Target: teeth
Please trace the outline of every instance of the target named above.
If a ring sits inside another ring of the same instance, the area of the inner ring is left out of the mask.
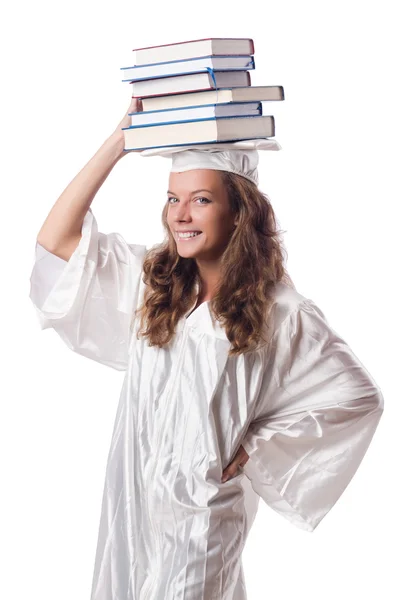
[[[194,237],[200,234],[202,232],[187,233],[183,233],[179,232],[178,235],[181,238],[187,238]]]

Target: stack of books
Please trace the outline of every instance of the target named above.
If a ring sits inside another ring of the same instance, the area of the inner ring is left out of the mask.
[[[136,49],[132,50],[134,66],[122,67],[123,81],[132,84],[132,97],[141,98],[143,111],[131,113],[131,126],[124,128],[125,150],[141,151],[146,149],[269,138],[275,135],[275,115],[263,115],[263,102],[284,100],[283,86],[251,86],[251,71],[255,69],[253,40],[249,38],[211,38]]]

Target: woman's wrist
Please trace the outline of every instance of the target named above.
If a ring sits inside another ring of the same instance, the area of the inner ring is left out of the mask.
[[[125,145],[125,140],[123,132],[117,130],[113,133],[106,139],[105,144],[108,148],[114,151],[115,157],[118,160],[128,153],[124,151]]]

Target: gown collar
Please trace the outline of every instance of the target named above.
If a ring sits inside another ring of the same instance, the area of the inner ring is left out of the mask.
[[[197,307],[198,296],[193,305],[186,312],[182,320],[184,326],[203,332],[224,340],[230,344],[224,329],[213,315],[210,309],[209,304],[210,301],[204,301]],[[199,291],[199,286],[198,282],[195,282],[194,288],[197,295]]]

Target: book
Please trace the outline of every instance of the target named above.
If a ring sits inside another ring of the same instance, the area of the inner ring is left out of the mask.
[[[248,103],[228,103],[207,105],[174,109],[137,112],[129,113],[131,117],[131,126],[141,126],[159,123],[190,121],[192,120],[207,119],[215,117],[220,118],[240,116],[253,116],[262,114],[262,104],[259,102],[252,102]]]
[[[205,38],[207,39],[190,40],[171,44],[159,45],[142,48],[133,49],[133,63],[136,65],[142,65],[167,61],[186,59],[203,56],[216,55],[250,55],[254,54],[254,41],[250,38]]]
[[[206,71],[207,72],[184,75],[180,75],[155,79],[148,79],[131,83],[133,96],[141,97],[170,94],[175,94],[183,92],[204,90],[219,87],[241,87],[250,86],[251,80],[249,71],[217,71],[215,75],[216,86],[210,72]]]
[[[216,57],[212,56],[182,60],[178,60],[139,66],[125,67],[121,67],[123,82],[128,81],[133,82],[148,79],[166,77],[191,73],[198,73],[210,68],[216,71],[243,70],[250,70],[255,69],[254,58],[249,56],[226,56]]]
[[[230,88],[223,88],[223,89],[185,93],[163,96],[159,96],[147,97],[142,99],[142,105],[143,111],[165,110],[169,109],[217,103],[236,102],[265,101],[279,101],[284,100],[284,90],[282,86],[248,86],[250,87]]]
[[[273,137],[275,133],[274,116],[253,116],[251,117],[242,117],[200,120],[147,126],[139,126],[123,128],[125,143],[124,150],[142,150],[150,148],[228,141]]]

